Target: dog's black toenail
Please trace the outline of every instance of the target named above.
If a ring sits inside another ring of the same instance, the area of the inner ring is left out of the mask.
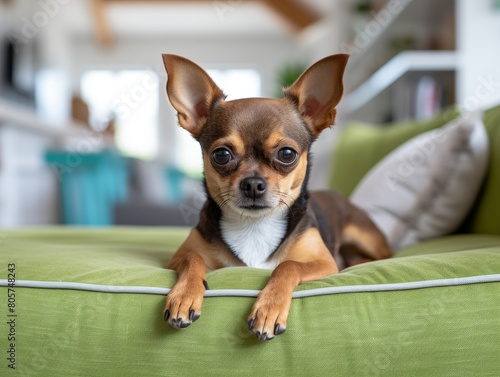
[[[192,323],[193,322],[200,318],[200,314],[195,313],[194,309],[191,309],[189,313],[189,319]]]
[[[200,314],[195,313],[195,310],[193,309],[192,308],[189,312],[189,319],[192,323],[193,322],[199,319],[200,318]]]
[[[248,323],[248,329],[251,330],[252,330],[255,322],[255,319],[253,318],[249,320]]]
[[[274,330],[274,334],[276,335],[280,335],[284,333],[286,329],[286,328],[281,327],[281,325],[280,324],[276,324]]]
[[[203,284],[206,290],[209,290],[210,289],[208,285],[208,282],[205,280],[203,280]]]
[[[261,335],[260,331],[257,331],[255,334],[257,338],[261,339]]]
[[[184,328],[183,329],[188,327],[191,323],[190,322],[186,322],[180,321],[180,328]]]
[[[166,310],[164,314],[164,320],[167,321],[168,321],[169,317],[170,317],[170,313],[169,310]]]

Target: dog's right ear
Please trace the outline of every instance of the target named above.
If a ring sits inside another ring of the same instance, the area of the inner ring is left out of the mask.
[[[300,113],[305,119],[315,139],[325,128],[333,125],[336,114],[336,108],[342,97],[344,88],[343,85],[343,76],[349,57],[347,54],[336,54],[322,59],[311,66],[301,75],[293,85],[284,90],[285,97],[290,98],[297,106]]]
[[[163,54],[162,57],[168,75],[167,86],[167,94],[172,105],[178,113],[178,119],[180,126],[187,130],[197,139],[209,115],[211,107],[216,101],[221,100],[225,97],[223,93],[203,69],[196,64],[187,59],[180,56],[168,54]]]

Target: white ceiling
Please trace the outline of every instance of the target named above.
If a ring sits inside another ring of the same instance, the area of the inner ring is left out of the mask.
[[[269,37],[282,36],[293,36],[293,31],[286,21],[265,5],[256,1],[232,0],[214,1],[204,2],[173,2],[157,3],[139,2],[131,4],[119,3],[112,3],[106,7],[106,17],[112,33],[115,38],[127,38],[183,36],[197,37],[204,36],[265,36]],[[95,37],[95,32],[91,1],[85,0],[74,0],[61,7],[61,19],[62,25],[66,31],[79,37]],[[336,0],[295,0],[310,6],[312,10],[321,15],[325,15],[331,12]]]

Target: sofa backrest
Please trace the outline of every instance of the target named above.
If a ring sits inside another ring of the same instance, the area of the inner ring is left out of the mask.
[[[500,105],[486,111],[483,117],[483,121],[487,130],[490,144],[490,158],[487,173],[479,196],[464,225],[463,230],[467,232],[486,234],[493,234],[500,235]]]
[[[405,122],[383,127],[365,124],[357,124],[349,126],[342,132],[333,157],[330,183],[330,187],[349,197],[361,179],[375,164],[397,147],[413,137],[427,131],[443,126],[458,116],[460,112],[454,108],[449,109],[425,122]],[[480,193],[470,213],[459,231],[465,233],[500,234],[500,171],[500,106],[488,110],[484,113],[483,120],[489,136],[491,156],[487,174]]]

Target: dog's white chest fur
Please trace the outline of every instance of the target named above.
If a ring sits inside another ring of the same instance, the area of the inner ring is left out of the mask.
[[[269,257],[276,249],[285,235],[287,228],[287,217],[285,213],[281,211],[276,211],[269,215],[258,218],[254,218],[231,212],[223,214],[220,225],[223,239],[240,260],[250,267],[273,269],[276,267],[277,263],[267,261]]]

